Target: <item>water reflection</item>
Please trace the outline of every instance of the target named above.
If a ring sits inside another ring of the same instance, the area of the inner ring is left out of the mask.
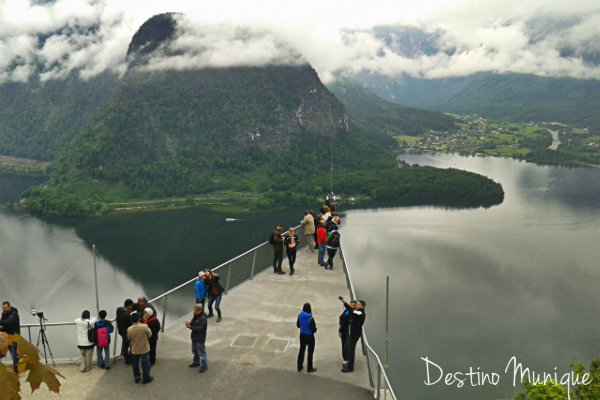
[[[510,397],[514,390],[511,377],[503,373],[509,359],[514,355],[526,366],[549,372],[568,371],[570,363],[578,361],[588,364],[599,352],[595,331],[600,321],[597,311],[600,307],[596,287],[600,279],[597,261],[600,255],[597,244],[600,238],[600,200],[589,182],[600,182],[600,170],[583,170],[545,167],[499,159],[464,158],[447,156],[411,156],[408,162],[461,168],[479,172],[501,182],[506,193],[504,204],[488,209],[464,210],[445,210],[429,207],[398,208],[373,211],[348,211],[342,233],[344,246],[362,297],[371,302],[367,329],[371,341],[382,352],[384,316],[374,310],[385,309],[381,295],[387,274],[391,281],[391,376],[400,398],[443,399],[490,399]],[[476,370],[501,373],[499,385],[451,387],[442,382],[431,386],[425,385],[426,369],[422,357],[427,357],[440,365],[446,372]]]

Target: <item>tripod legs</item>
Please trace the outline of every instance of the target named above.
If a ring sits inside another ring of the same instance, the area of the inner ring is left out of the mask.
[[[56,367],[51,349],[45,331],[43,324],[43,322],[40,317],[40,330],[38,334],[38,338],[36,346],[39,350],[40,341],[41,342],[43,347],[46,366],[48,363],[48,358],[47,356],[49,352],[51,358],[52,364],[55,368]]]

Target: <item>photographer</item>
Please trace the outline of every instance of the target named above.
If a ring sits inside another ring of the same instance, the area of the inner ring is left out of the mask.
[[[10,302],[4,301],[2,304],[2,314],[0,322],[0,330],[10,335],[16,334],[20,334],[20,320],[17,308],[11,306]],[[13,341],[8,347],[9,351],[10,351],[13,363],[13,370],[18,374],[18,364],[17,343]]]
[[[349,321],[349,331],[348,336],[346,339],[346,351],[347,363],[343,365],[341,372],[346,373],[350,373],[354,371],[355,349],[356,345],[362,334],[362,327],[364,323],[366,315],[365,310],[365,306],[366,304],[364,300],[359,300],[356,304],[356,308],[354,309],[346,302],[344,298],[340,296],[339,300],[343,302],[344,306],[349,313],[350,320]]]

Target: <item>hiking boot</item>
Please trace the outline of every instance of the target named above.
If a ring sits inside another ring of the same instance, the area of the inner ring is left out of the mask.
[[[197,367],[201,364],[196,364],[192,363],[187,366],[191,368]]]
[[[206,366],[204,366],[199,369],[199,373],[203,373],[203,372],[207,371],[208,367]]]
[[[223,319],[219,316],[216,320],[217,323],[221,321]]]
[[[315,368],[310,368],[312,369],[308,369],[307,372],[310,373],[316,372],[318,370]]]
[[[153,377],[149,377],[148,379],[144,379],[142,382],[142,384],[146,384],[151,382],[153,381]]]

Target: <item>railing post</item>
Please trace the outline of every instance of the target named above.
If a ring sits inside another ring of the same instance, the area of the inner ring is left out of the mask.
[[[99,306],[98,285],[97,275],[96,256],[96,247],[94,243],[92,246],[93,254],[93,258],[94,278],[95,286],[96,306],[96,313],[100,312]]]
[[[226,283],[225,294],[227,294],[230,286],[230,280],[232,265],[231,261],[228,265],[229,266],[228,270]]]
[[[381,385],[381,367],[378,363],[377,374],[377,380],[376,389],[377,391],[376,395],[376,399],[378,400],[380,399]]]
[[[28,329],[29,342],[31,342],[31,327],[29,326],[27,327]]]
[[[168,295],[165,295],[164,305],[163,310],[162,321],[161,328],[161,332],[164,332],[165,326],[165,322],[167,310],[167,303]]]
[[[253,255],[253,259],[252,263],[250,276],[250,280],[252,280],[254,275],[255,265],[257,251],[255,248]]]

